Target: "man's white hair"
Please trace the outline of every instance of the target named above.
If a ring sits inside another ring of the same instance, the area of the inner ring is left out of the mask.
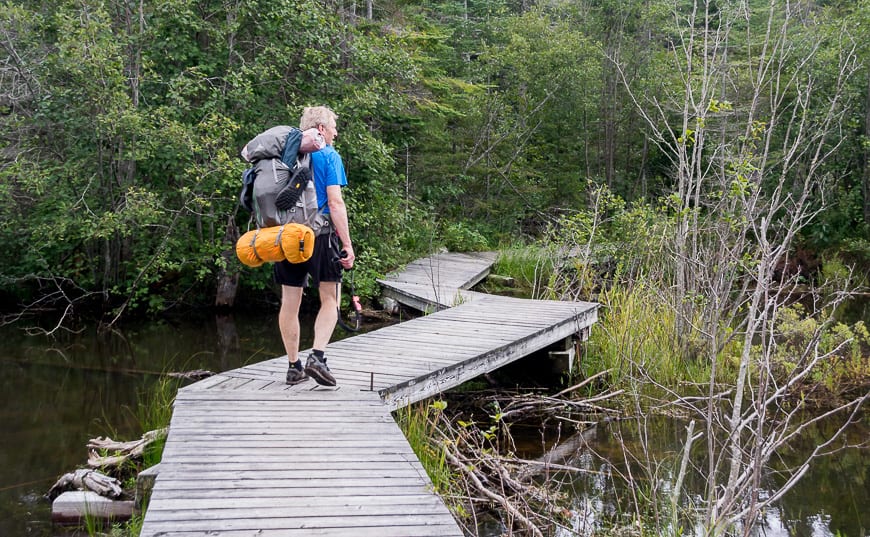
[[[306,107],[303,112],[300,122],[300,130],[306,130],[310,128],[315,128],[319,125],[330,126],[336,126],[336,122],[338,117],[331,109],[325,106],[315,106],[313,107]]]

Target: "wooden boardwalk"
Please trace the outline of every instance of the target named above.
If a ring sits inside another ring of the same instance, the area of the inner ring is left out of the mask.
[[[513,299],[465,291],[487,274],[494,257],[444,253],[416,263],[381,282],[393,297],[417,308],[442,311],[328,345],[329,365],[339,384],[336,388],[322,388],[311,381],[292,387],[285,385],[286,356],[229,371],[179,390],[160,469],[140,536],[293,536],[297,535],[350,536],[462,536],[462,532],[439,497],[433,493],[431,484],[389,411],[427,398],[589,328],[597,320],[596,304]]]

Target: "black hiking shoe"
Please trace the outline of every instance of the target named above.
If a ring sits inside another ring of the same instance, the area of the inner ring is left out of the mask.
[[[308,356],[304,370],[306,374],[315,380],[319,384],[325,386],[336,386],[336,380],[324,362],[326,361],[319,360],[313,353]]]
[[[309,378],[301,368],[302,367],[297,368],[296,364],[302,365],[297,362],[290,364],[288,370],[286,377],[286,384],[291,385],[295,385],[305,381]]]

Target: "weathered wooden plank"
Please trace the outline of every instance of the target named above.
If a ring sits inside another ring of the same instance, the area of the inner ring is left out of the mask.
[[[448,365],[455,362],[455,358],[442,354],[432,352],[427,355],[421,355],[418,348],[406,354],[398,354],[394,349],[402,349],[406,347],[398,343],[391,343],[387,342],[383,345],[377,345],[376,340],[369,340],[367,347],[362,347],[355,352],[353,356],[347,358],[340,356],[336,359],[330,359],[330,370],[361,371],[374,370],[386,373],[396,370],[398,375],[408,379],[407,375],[400,373],[402,367],[412,371],[422,367],[425,368],[434,365]],[[472,356],[470,352],[463,351],[463,355]]]
[[[170,482],[175,475],[182,479],[193,481],[234,481],[239,480],[252,481],[285,480],[289,483],[296,481],[303,480],[310,484],[313,480],[321,480],[327,482],[338,480],[363,479],[372,480],[421,479],[420,469],[402,465],[395,465],[389,468],[367,468],[326,470],[320,469],[311,470],[296,468],[292,465],[292,461],[288,461],[284,469],[252,469],[227,471],[207,468],[169,468],[163,478]],[[161,468],[161,473],[166,472]]]
[[[400,518],[424,518],[443,515],[446,510],[443,503],[398,504],[352,505],[337,506],[316,504],[299,506],[294,502],[286,502],[283,506],[267,507],[263,506],[239,508],[228,503],[222,506],[203,509],[184,509],[179,507],[174,510],[158,510],[152,520],[156,522],[178,521],[183,522],[194,520],[208,519],[211,527],[216,522],[228,522],[241,519],[273,520],[303,519],[307,521],[319,518],[323,519],[327,518],[332,519],[326,525],[332,524],[337,519],[345,519],[351,517],[381,517],[390,516]]]
[[[200,390],[209,389],[229,380],[231,379],[225,375],[218,374],[186,386],[179,389],[177,394],[181,394],[193,391]]]
[[[264,529],[230,530],[220,531],[219,535],[211,531],[173,531],[169,534],[160,534],[176,537],[213,537],[217,535],[225,537],[349,537],[348,528],[305,528],[299,529],[283,528],[281,529]],[[444,524],[433,524],[420,526],[382,527],[384,526],[368,527],[358,526],[353,528],[352,537],[463,537],[463,533],[457,528],[454,522]],[[141,537],[149,537],[156,534],[150,533],[142,533]]]
[[[267,438],[256,438],[236,436],[216,436],[205,439],[199,436],[187,437],[179,435],[179,441],[185,444],[185,449],[193,449],[197,450],[204,449],[214,450],[226,447],[233,447],[239,445],[242,441],[248,449],[271,448],[278,446],[291,448],[311,446],[314,440],[291,435],[271,436]],[[335,449],[344,447],[360,450],[371,448],[388,449],[395,447],[404,447],[406,439],[392,437],[370,440],[365,440],[337,438],[330,440],[321,436],[320,446]]]
[[[336,368],[345,365],[352,366],[358,359],[362,364],[368,361],[393,365],[404,363],[413,364],[442,363],[447,364],[455,362],[454,353],[459,352],[459,355],[469,357],[474,356],[474,351],[467,349],[453,350],[449,355],[436,346],[418,347],[406,355],[392,354],[390,349],[393,345],[367,340],[360,342],[356,347],[344,346],[330,348],[330,368],[334,367],[332,357],[338,353],[338,360],[336,360]],[[394,343],[395,349],[404,347],[399,341]]]
[[[372,346],[377,348],[379,353],[383,358],[375,356],[369,356],[371,362],[377,362],[381,360],[386,364],[394,362],[396,358],[406,358],[406,363],[411,364],[443,363],[447,365],[456,361],[456,356],[470,358],[480,353],[480,348],[485,348],[489,346],[465,344],[461,345],[449,344],[446,337],[442,342],[419,342],[390,339],[373,339],[368,340]],[[433,348],[432,351],[426,351],[427,348]],[[436,352],[433,347],[438,347]]]
[[[248,411],[252,408],[241,404],[235,408],[226,407],[212,408],[198,408],[194,406],[176,407],[179,411],[180,418],[195,420],[199,418],[207,420],[224,418],[233,419],[237,417],[245,418],[246,414],[250,417],[249,421],[267,421],[311,423],[323,419],[327,421],[333,417],[342,418],[342,415],[349,417],[366,418],[366,421],[377,422],[381,421],[388,422],[389,414],[380,414],[372,415],[364,409],[345,409],[343,414],[328,406],[306,406],[301,403],[294,408],[272,409],[253,415]],[[208,401],[202,403],[207,406]],[[339,402],[335,404],[345,404]]]
[[[435,311],[474,301],[476,297],[473,293],[466,291],[456,291],[449,288],[433,288],[423,285],[378,280],[384,288],[384,295],[419,311]]]
[[[231,489],[225,488],[210,488],[206,489],[184,488],[174,488],[172,483],[164,484],[157,493],[152,495],[152,502],[156,498],[167,500],[188,499],[214,499],[224,501],[228,498],[236,499],[243,498],[261,499],[268,498],[287,498],[288,502],[292,499],[316,497],[320,498],[335,497],[350,497],[354,498],[405,495],[432,494],[431,490],[424,486],[412,483],[376,486],[368,480],[364,485],[348,486],[337,488],[330,486],[317,488],[293,487],[282,486],[278,483],[269,487],[259,487]]]
[[[325,516],[312,516],[301,518],[249,518],[226,520],[166,520],[154,519],[146,514],[146,521],[150,522],[148,529],[158,535],[162,531],[172,532],[190,530],[210,530],[220,532],[231,530],[240,530],[255,529],[259,530],[272,529],[344,528],[351,529],[376,526],[389,527],[414,526],[424,526],[433,522],[436,515],[429,514],[425,516],[415,515],[365,515]],[[444,517],[448,517],[440,524],[445,524],[447,520],[452,521],[445,509]]]
[[[310,428],[304,426],[308,425],[302,420],[290,424],[284,423],[277,423],[272,420],[245,421],[241,423],[235,420],[228,420],[216,424],[206,420],[196,422],[182,421],[173,427],[174,436],[185,436],[221,434],[228,429],[236,436],[255,435],[264,435],[269,436],[280,433],[287,434],[288,432],[304,437],[323,433],[317,432],[311,432]],[[363,423],[355,422],[349,423],[343,422],[342,431],[342,436],[348,438],[358,438],[362,439],[383,434],[394,433],[395,425],[385,420],[380,422],[372,422],[368,421]],[[324,422],[323,429],[331,432],[335,430],[334,422]]]
[[[315,507],[333,507],[354,509],[365,506],[388,506],[443,505],[439,498],[428,493],[412,493],[414,494],[396,495],[366,496],[362,495],[348,496],[294,497],[291,503],[285,497],[251,498],[232,498],[232,507],[241,509],[252,508],[271,508],[275,507],[284,508],[291,506],[296,509],[303,509]],[[222,498],[175,498],[173,499],[152,499],[148,506],[149,510],[172,511],[179,509],[192,510],[218,509],[226,506],[226,500]]]
[[[324,457],[324,446],[309,447],[288,446],[284,447],[264,447],[256,450],[264,456],[284,456],[291,462],[295,456],[307,456],[311,455]],[[251,452],[251,448],[234,446],[209,449],[204,448],[199,450],[203,457],[207,457],[227,455],[241,457]],[[329,458],[344,458],[356,455],[358,460],[361,455],[360,450],[346,447],[329,449]],[[382,447],[373,452],[377,455],[403,455],[414,456],[413,451],[409,448],[397,447]],[[167,448],[164,452],[164,457],[170,458],[190,452],[182,446]],[[371,458],[375,455],[367,455]]]
[[[294,390],[288,390],[284,392],[272,392],[264,393],[241,391],[240,390],[225,392],[202,391],[186,392],[176,398],[175,405],[179,406],[194,401],[206,402],[211,401],[213,406],[218,406],[222,404],[229,406],[238,404],[242,405],[246,404],[256,408],[263,406],[257,402],[263,401],[292,403],[298,402],[330,404],[325,401],[334,402],[356,402],[356,408],[380,408],[377,397],[364,397],[356,392],[336,390],[329,390],[329,400],[323,399],[324,392],[312,393],[299,387],[303,385],[296,385]],[[198,402],[193,406],[199,406]]]
[[[410,349],[421,346],[418,344],[436,345],[448,355],[454,348],[458,350],[489,347],[493,344],[502,344],[511,340],[509,338],[486,334],[466,334],[459,332],[449,332],[425,328],[421,330],[407,330],[401,334],[401,344]],[[394,334],[380,333],[374,333],[364,341],[376,343],[376,345],[396,342]]]
[[[191,416],[202,415],[206,416],[223,415],[231,416],[236,414],[243,415],[247,412],[251,415],[250,411],[258,408],[253,401],[236,401],[235,405],[230,406],[217,404],[213,401],[204,399],[199,401],[201,405],[197,406],[188,402],[175,406],[181,414]],[[276,401],[268,401],[276,404],[277,408],[271,409],[265,409],[261,416],[285,416],[290,417],[307,413],[323,413],[329,415],[331,410],[335,414],[336,406],[345,406],[349,401],[337,398],[323,401],[323,404],[314,404],[300,400],[297,404],[291,401],[282,406],[278,406]],[[370,416],[375,417],[384,414],[372,414],[370,409],[361,404],[359,407],[347,408],[343,409],[348,415],[359,416]],[[331,397],[339,392],[323,390],[324,397]]]
[[[292,412],[268,412],[245,420],[245,411],[228,409],[216,410],[197,410],[191,409],[188,413],[184,413],[178,418],[179,422],[207,426],[214,426],[231,425],[242,422],[284,425],[289,427],[303,425],[310,426],[312,422],[321,422],[334,429],[334,423],[347,423],[348,421],[363,422],[360,418],[366,418],[364,423],[391,423],[391,419],[388,414],[374,418],[363,412],[348,411],[344,413],[338,413],[327,408],[317,409],[297,409]],[[174,422],[171,426],[175,430],[176,426]],[[348,418],[359,418],[354,420],[348,420]]]
[[[229,480],[201,481],[184,476],[174,479],[167,477],[159,476],[155,484],[152,494],[157,494],[161,491],[168,488],[176,490],[198,490],[204,488],[211,490],[223,489],[231,492],[230,496],[234,495],[236,490],[243,489],[255,489],[276,488],[289,489],[293,488],[310,489],[357,488],[367,487],[371,489],[374,485],[371,478],[348,479],[310,478],[289,480],[285,479],[237,479]],[[380,491],[380,484],[386,487],[393,486],[413,486],[425,488],[429,483],[427,479],[417,476],[412,478],[405,477],[395,479],[383,478],[376,489]]]
[[[340,466],[346,464],[360,464],[361,452],[349,450],[330,452],[329,457],[324,457],[323,449],[314,449],[307,452],[299,450],[286,450],[272,454],[249,450],[240,454],[212,453],[199,455],[188,452],[177,452],[172,458],[161,462],[161,468],[164,463],[169,467],[176,465],[213,465],[259,463],[266,465],[282,464],[286,467],[289,460],[300,467],[319,467],[333,463]],[[365,452],[365,464],[376,466],[380,464],[406,464],[415,465],[419,464],[412,452]],[[292,459],[287,458],[292,455]]]
[[[322,457],[320,460],[311,460],[301,461],[294,458],[291,466],[286,459],[268,461],[252,458],[245,460],[233,459],[218,463],[211,459],[200,462],[196,461],[188,462],[167,462],[161,466],[160,472],[166,472],[170,475],[179,472],[226,471],[240,471],[238,472],[285,470],[289,468],[302,471],[333,471],[338,472],[358,470],[389,470],[405,465],[418,471],[422,471],[422,464],[411,461],[405,461],[399,457],[385,460],[362,460],[340,461]]]

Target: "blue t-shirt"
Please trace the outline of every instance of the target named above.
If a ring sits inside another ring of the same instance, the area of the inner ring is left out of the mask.
[[[324,214],[329,214],[329,210],[327,202],[327,186],[333,186],[337,185],[343,187],[347,185],[347,181],[345,169],[341,157],[331,145],[328,145],[320,150],[310,154],[311,159],[310,163],[313,175],[318,203],[318,207],[323,209]]]

